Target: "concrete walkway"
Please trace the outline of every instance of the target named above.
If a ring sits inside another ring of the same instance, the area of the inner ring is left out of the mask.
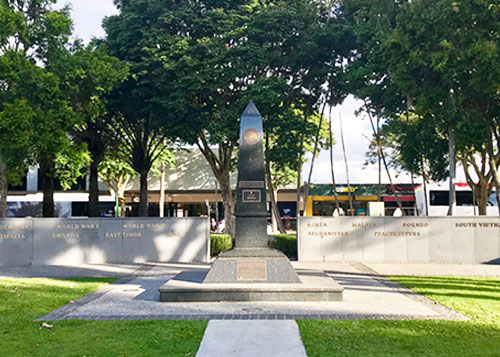
[[[251,321],[237,320],[228,321],[216,320],[210,320],[196,357],[220,357],[229,356],[252,357],[256,356],[267,357],[302,357],[307,356],[299,331],[297,324],[294,320],[275,321],[255,320]]]

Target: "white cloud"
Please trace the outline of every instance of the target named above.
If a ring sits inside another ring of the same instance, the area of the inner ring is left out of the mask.
[[[105,33],[102,27],[102,21],[104,17],[113,15],[118,13],[118,11],[114,5],[112,0],[58,0],[55,8],[61,8],[66,5],[69,4],[71,8],[71,14],[74,24],[75,35],[88,43],[92,37],[103,37]]]

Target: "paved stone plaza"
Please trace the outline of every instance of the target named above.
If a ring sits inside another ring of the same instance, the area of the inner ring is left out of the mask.
[[[429,300],[378,275],[377,271],[383,271],[385,275],[397,274],[428,275],[465,275],[460,273],[465,272],[469,275],[500,276],[500,265],[422,265],[378,264],[367,265],[358,263],[302,263],[294,262],[295,269],[323,269],[344,287],[344,302],[228,302],[194,303],[160,303],[158,288],[171,278],[181,271],[208,269],[209,265],[169,264],[85,266],[81,267],[45,267],[1,268],[0,276],[9,277],[32,277],[36,276],[57,277],[86,276],[123,276],[119,281],[43,317],[39,320],[84,319],[113,320],[120,319],[312,319],[463,319],[463,316]]]

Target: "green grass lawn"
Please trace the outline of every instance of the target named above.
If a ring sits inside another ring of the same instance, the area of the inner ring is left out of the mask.
[[[53,328],[41,328],[42,323],[33,320],[112,282],[114,279],[87,278],[83,279],[0,279],[0,356],[136,356],[195,356],[208,322],[204,321],[84,321],[76,320],[48,322]],[[390,277],[395,281],[429,297],[470,317],[472,321],[382,321],[378,320],[326,321],[303,320],[298,322],[306,349],[309,356],[407,356],[500,356],[500,278],[408,277]]]
[[[478,356],[500,356],[500,278],[454,277],[391,277],[391,279],[409,288],[462,313],[470,317],[471,321],[438,321],[430,320],[406,321],[357,320],[353,321],[325,321],[303,320],[298,322],[305,347],[309,356]]]
[[[41,328],[42,322],[35,322],[34,320],[113,281],[115,279],[91,278],[62,280],[56,279],[0,279],[0,356],[151,356],[194,356],[200,344],[207,322],[203,321],[89,321],[73,320],[48,322],[53,328]]]

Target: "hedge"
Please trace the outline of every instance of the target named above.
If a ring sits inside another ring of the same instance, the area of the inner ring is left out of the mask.
[[[211,234],[210,237],[210,255],[212,256],[216,256],[220,254],[222,252],[228,250],[232,248],[232,239],[230,235],[226,234]]]
[[[290,258],[297,258],[297,238],[296,234],[277,234],[274,238],[273,244],[274,248],[281,251]]]

